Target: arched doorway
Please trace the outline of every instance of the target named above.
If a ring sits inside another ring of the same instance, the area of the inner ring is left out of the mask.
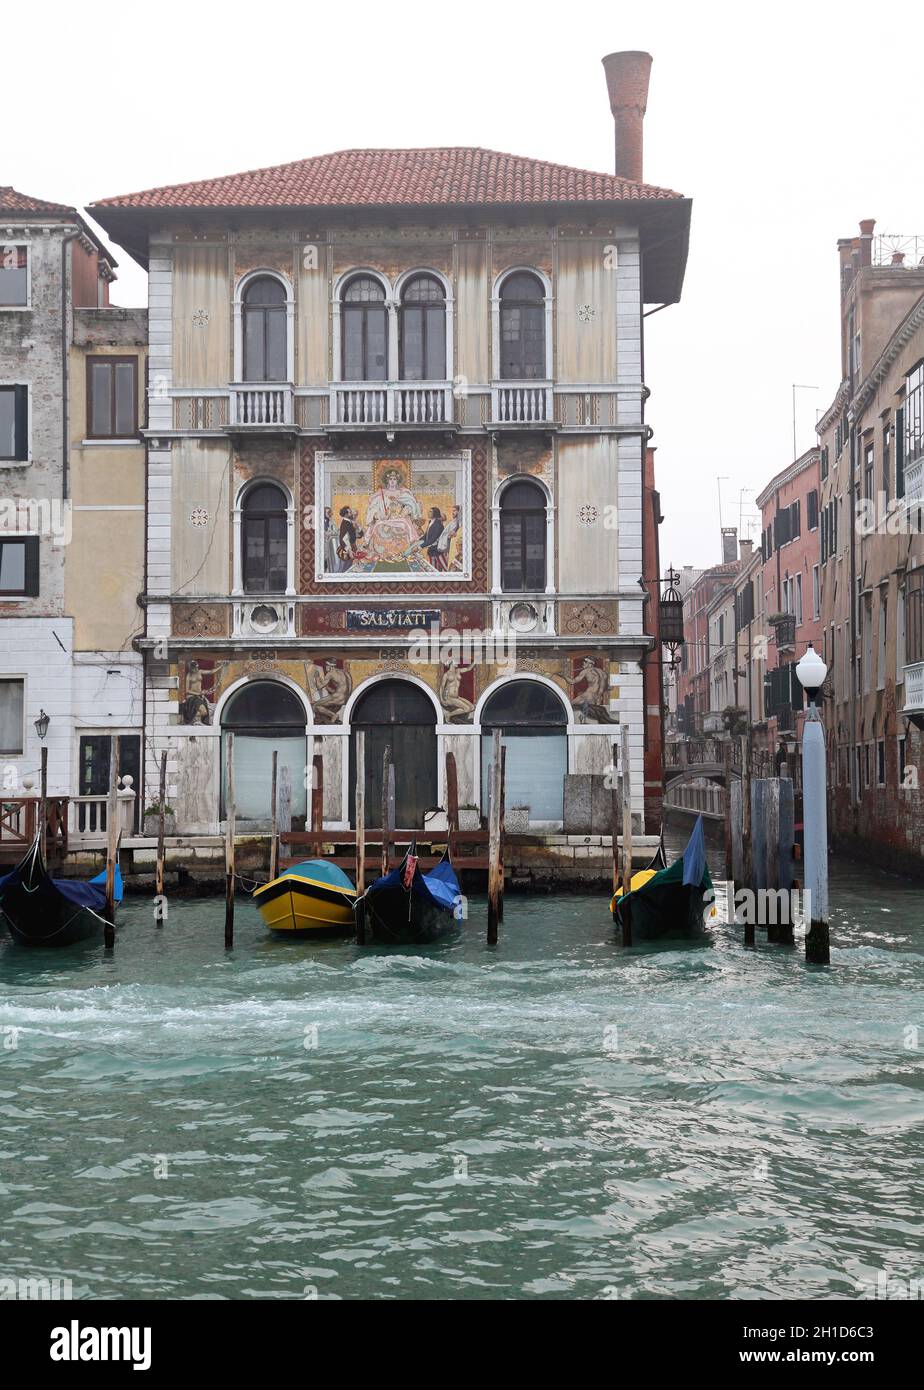
[[[291,780],[293,817],[305,817],[307,801],[305,770],[307,753],[305,711],[298,697],[287,686],[275,681],[252,681],[238,689],[227,702],[221,717],[221,817],[226,816],[226,735],[233,731],[236,815],[242,820],[271,821],[272,753],[277,750],[279,774],[287,766]]]
[[[500,728],[505,749],[505,806],[529,805],[531,822],[562,822],[564,779],[567,770],[567,717],[563,701],[545,684],[537,681],[517,680],[502,685],[487,700],[481,713],[482,740],[481,761],[482,812],[488,814],[489,777],[494,729]]]
[[[350,796],[350,822],[355,825],[356,731],[362,729],[365,735],[365,779],[366,827],[382,828],[383,757],[387,747],[395,770],[395,827],[401,829],[422,829],[424,812],[438,805],[436,714],[433,703],[419,687],[408,681],[394,679],[377,683],[358,699],[351,715],[349,792]]]

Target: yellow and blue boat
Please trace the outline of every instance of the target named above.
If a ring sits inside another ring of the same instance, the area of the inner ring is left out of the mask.
[[[275,879],[255,890],[253,896],[265,923],[272,931],[294,935],[329,936],[354,933],[354,906],[357,896],[353,883],[338,866],[323,860],[309,860],[290,867]]]

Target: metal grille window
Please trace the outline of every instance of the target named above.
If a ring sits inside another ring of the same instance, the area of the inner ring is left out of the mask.
[[[446,374],[446,306],[443,286],[434,277],[420,275],[411,280],[402,294],[400,321],[400,367],[402,380],[443,380]]]
[[[273,485],[259,485],[248,493],[244,502],[242,532],[244,589],[248,593],[284,593],[287,581],[287,520],[285,495]]]
[[[904,453],[904,460],[906,464],[916,460],[924,453],[924,360],[906,376],[906,393],[904,409],[905,442]]]
[[[0,249],[0,307],[29,307],[28,253],[26,245],[2,245]]]
[[[383,381],[387,379],[387,314],[384,289],[378,281],[369,276],[358,276],[350,281],[344,289],[342,311],[342,375],[344,381]]]
[[[546,585],[546,512],[544,495],[535,484],[523,481],[511,483],[502,494],[500,508],[501,584],[505,592],[531,592],[544,590]]]
[[[243,296],[243,378],[245,382],[284,381],[287,376],[287,316],[286,293],[280,281],[271,276],[261,276],[248,283]]]
[[[905,663],[910,666],[924,661],[924,567],[919,567],[908,574],[905,587]]]
[[[546,378],[545,349],[545,299],[543,286],[536,276],[525,272],[511,275],[503,282],[500,297],[501,378],[507,380],[540,380]]]

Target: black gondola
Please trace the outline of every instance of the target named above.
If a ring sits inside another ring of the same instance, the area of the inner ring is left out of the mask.
[[[648,869],[633,875],[628,896],[619,891],[611,899],[611,912],[616,926],[622,926],[624,911],[629,909],[633,943],[672,939],[696,940],[705,937],[708,931],[707,923],[716,920],[713,887],[707,864],[702,817],[698,817],[683,855],[668,867],[654,868],[654,861]],[[659,845],[659,854],[663,865],[663,849]]]
[[[462,894],[447,849],[438,863],[428,874],[421,873],[414,841],[400,865],[371,884],[354,905],[358,925],[367,939],[381,945],[429,944],[453,932],[461,915]]]
[[[14,939],[22,945],[53,947],[66,946],[101,935],[105,927],[106,870],[90,880],[59,879],[49,876],[39,835],[15,869],[0,878],[0,910]],[[115,902],[122,902],[123,886],[120,871],[115,865]]]

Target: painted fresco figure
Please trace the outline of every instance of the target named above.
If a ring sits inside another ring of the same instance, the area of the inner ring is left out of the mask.
[[[438,545],[444,530],[444,520],[438,507],[432,506],[430,510],[428,523],[425,532],[419,542],[419,548],[426,550],[427,557],[434,568],[441,568],[437,561]]]
[[[582,661],[581,668],[576,676],[564,678],[571,690],[571,703],[576,715],[576,721],[580,723],[616,723],[607,706],[608,675],[606,671],[600,668],[591,657],[585,657]],[[583,684],[583,689],[578,695],[577,688]]]
[[[339,513],[340,519],[337,552],[340,572],[345,572],[349,570],[358,556],[358,541],[364,534],[363,530],[358,527],[358,515],[354,508],[347,506],[342,506]]]
[[[352,682],[348,673],[337,667],[336,662],[331,659],[325,659],[322,671],[315,664],[311,668],[312,675],[309,675],[309,668],[306,664],[306,675],[308,679],[308,692],[316,722],[331,723],[338,719],[352,690]]]
[[[185,683],[186,695],[180,706],[180,718],[182,724],[199,724],[208,725],[211,721],[211,712],[209,702],[202,690],[202,675],[197,661],[191,660],[187,667]]]
[[[452,509],[451,517],[444,525],[436,545],[432,560],[435,568],[445,572],[450,566],[450,554],[453,540],[461,531],[461,508],[456,504]]]
[[[328,573],[336,573],[340,568],[337,555],[338,537],[337,529],[334,522],[332,509],[325,506],[324,511],[323,542],[324,546],[324,570]]]
[[[438,697],[449,722],[466,718],[472,714],[475,708],[473,703],[460,695],[461,676],[474,668],[474,662],[462,666],[451,657],[444,657],[442,662],[443,668],[438,685]]]

